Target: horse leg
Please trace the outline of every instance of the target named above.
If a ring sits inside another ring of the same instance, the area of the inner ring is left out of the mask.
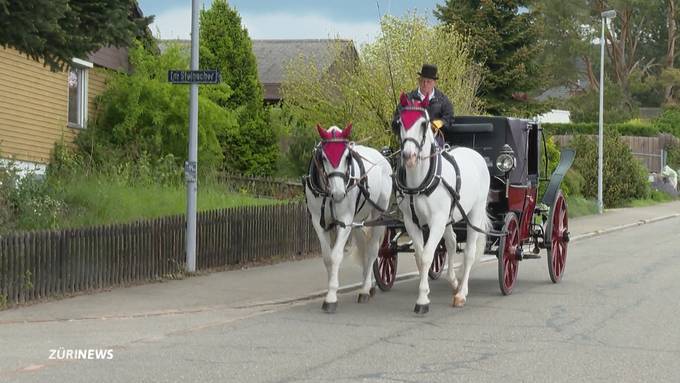
[[[420,274],[422,270],[422,266],[421,255],[423,251],[424,245],[423,233],[421,229],[416,225],[413,222],[408,216],[404,216],[404,225],[409,236],[412,242],[415,257],[416,265]]]
[[[364,230],[360,228],[352,230],[352,240],[355,246],[353,256],[362,267],[362,282],[364,282],[366,277],[365,268],[365,264],[367,255],[366,248],[366,234]],[[365,288],[365,282],[359,292],[358,299],[358,303],[363,303],[367,302],[369,297],[367,289],[371,287]]]
[[[375,287],[373,284],[373,278],[372,267],[378,256],[378,253],[386,230],[386,226],[377,226],[370,229],[370,238],[367,244],[367,255],[364,272],[365,274],[365,279],[364,283],[369,289],[369,293],[372,297],[375,293]]]
[[[444,238],[447,251],[448,261],[448,278],[450,283],[453,290],[454,295],[458,292],[459,285],[454,268],[454,255],[456,254],[457,242],[456,235],[453,229],[452,225],[447,225],[444,232]]]
[[[335,243],[331,249],[328,257],[324,257],[324,261],[326,265],[328,274],[328,291],[322,307],[326,312],[330,313],[335,312],[337,305],[337,291],[339,287],[339,280],[338,276],[339,272],[339,268],[344,254],[345,245],[351,232],[351,228],[337,228],[337,235]]]
[[[471,269],[475,261],[483,252],[485,248],[486,236],[469,227],[468,226],[466,244],[464,255],[463,275],[458,292],[454,295],[453,302],[453,306],[458,307],[464,306],[468,292],[468,282]],[[486,202],[484,200],[484,206],[473,210],[469,215],[470,223],[485,230],[488,230],[486,223],[487,221],[485,209]]]
[[[429,310],[429,305],[430,301],[428,296],[430,291],[429,286],[429,277],[428,272],[433,260],[435,251],[442,237],[445,230],[446,223],[446,219],[439,219],[437,220],[432,220],[428,225],[430,229],[428,240],[425,244],[421,257],[420,281],[419,288],[419,293],[414,312],[421,314],[426,314]]]
[[[315,230],[319,239],[323,262],[326,269],[329,283],[331,279],[332,265],[332,259],[331,255],[332,247],[332,242],[331,238],[330,233],[324,230],[320,225],[316,217],[312,217],[312,223]],[[322,309],[327,312],[331,312],[335,310],[336,302],[330,307],[326,300],[324,301]],[[325,298],[328,299],[328,296]]]

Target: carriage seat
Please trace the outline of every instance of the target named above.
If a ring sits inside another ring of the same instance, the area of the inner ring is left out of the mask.
[[[443,131],[445,135],[456,134],[479,133],[489,133],[493,132],[494,128],[492,123],[455,123],[450,126],[444,127]]]

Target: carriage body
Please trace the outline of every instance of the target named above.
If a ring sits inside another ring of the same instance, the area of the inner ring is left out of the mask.
[[[538,185],[540,177],[539,169],[540,165],[540,125],[532,121],[503,117],[479,116],[462,116],[456,118],[455,123],[443,131],[446,142],[452,146],[462,146],[471,148],[479,152],[485,158],[491,177],[491,184],[488,200],[488,211],[496,229],[500,229],[508,212],[515,212],[519,221],[519,239],[526,242],[530,237],[534,211],[537,204]],[[497,167],[496,163],[505,145],[509,146],[516,163],[510,171],[504,172]],[[465,239],[465,232],[459,224],[456,231],[459,238]]]
[[[541,174],[541,157],[545,157],[545,150],[540,150],[545,143],[539,122],[529,120],[495,116],[457,116],[452,126],[445,127],[442,131],[447,144],[452,147],[461,146],[473,149],[480,153],[486,161],[491,178],[487,209],[495,231],[506,233],[500,236],[488,236],[485,252],[498,258],[499,285],[502,293],[506,295],[511,293],[515,284],[519,262],[529,258],[537,258],[541,249],[546,249],[551,281],[560,282],[566,258],[566,250],[569,239],[567,209],[566,202],[560,190],[561,181],[574,159],[574,150],[566,149],[561,152],[560,163],[549,179]],[[379,286],[384,290],[392,286],[384,284],[385,278],[393,282],[394,278],[389,273],[396,273],[396,253],[412,250],[398,240],[404,230],[403,225],[393,223],[388,226],[379,257],[374,266],[374,274]],[[445,264],[446,250],[442,239],[429,272],[432,279],[438,278]],[[454,226],[458,244],[466,243],[466,222],[457,222]],[[513,158],[513,166],[507,170],[498,164],[501,157],[509,155]],[[550,181],[540,202],[538,194],[540,181]],[[393,264],[384,261],[393,255]],[[530,252],[524,250],[531,246]]]

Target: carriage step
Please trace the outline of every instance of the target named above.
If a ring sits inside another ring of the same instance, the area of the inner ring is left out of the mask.
[[[523,255],[523,259],[540,259],[542,258],[540,254],[528,253],[524,253]]]

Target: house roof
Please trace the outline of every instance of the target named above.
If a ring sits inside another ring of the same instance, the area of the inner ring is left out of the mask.
[[[280,86],[284,79],[286,67],[291,61],[301,56],[314,63],[320,71],[327,69],[332,65],[334,44],[339,43],[344,45],[357,55],[352,40],[334,39],[271,39],[259,40],[252,40],[252,47],[257,63],[258,77],[264,88],[264,100],[280,100]],[[165,50],[170,43],[176,43],[188,49],[190,45],[190,40],[160,40],[159,45],[161,52]]]
[[[104,47],[93,53],[89,54],[88,61],[102,67],[126,72],[130,72],[130,67],[128,53],[128,49],[124,47],[114,47],[110,46],[108,47]]]
[[[99,66],[110,69],[123,71],[129,73],[131,68],[130,66],[128,52],[128,47],[123,47],[107,46],[89,54],[87,60]],[[145,17],[136,0],[132,5],[131,12],[134,17]],[[147,26],[143,32],[149,36],[151,36],[151,29]]]
[[[307,40],[253,40],[253,51],[256,56],[260,81],[264,84],[280,84],[284,78],[286,66],[293,60],[301,56],[307,60],[315,63],[318,69],[321,70],[328,68],[332,63],[333,57],[333,45],[339,42],[349,46],[353,43],[349,40],[316,39],[311,39]]]

